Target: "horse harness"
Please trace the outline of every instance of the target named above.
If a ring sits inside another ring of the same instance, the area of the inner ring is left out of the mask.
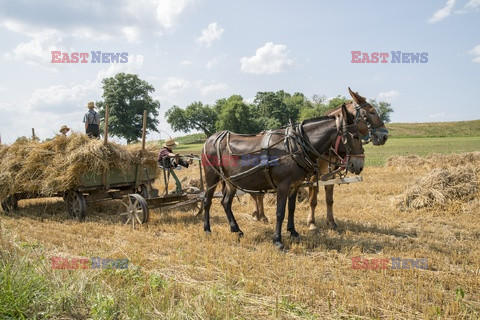
[[[215,139],[213,143],[218,159],[222,158],[220,151],[220,143],[226,138],[227,149],[231,156],[243,156],[260,152],[260,163],[252,168],[229,177],[225,176],[222,163],[220,163],[217,169],[206,156],[203,158],[207,163],[224,181],[229,183],[244,192],[254,194],[263,194],[267,192],[276,192],[277,188],[271,176],[271,167],[278,165],[283,158],[290,157],[302,168],[308,172],[310,176],[316,174],[317,180],[321,179],[324,180],[344,169],[348,170],[349,163],[351,156],[356,156],[363,157],[363,155],[350,155],[351,149],[348,145],[348,127],[357,124],[347,125],[344,120],[336,116],[337,136],[333,145],[331,145],[328,151],[328,158],[318,152],[306,137],[303,126],[305,121],[295,126],[292,124],[286,127],[284,132],[266,131],[261,142],[261,148],[247,153],[239,154],[234,154],[231,149],[230,144],[231,131],[222,131]],[[236,181],[253,174],[262,171],[264,176],[271,188],[259,191],[255,190],[250,190],[239,187]],[[318,175],[319,159],[321,159],[338,168],[319,178]],[[283,142],[287,154],[270,160],[269,150],[273,147]],[[341,157],[338,150],[341,142],[346,150],[346,157]],[[279,135],[285,137],[272,144],[270,143],[274,135]],[[203,149],[204,155],[206,150],[206,142]],[[329,160],[333,157],[336,161]]]
[[[372,135],[376,133],[377,131],[379,132],[388,133],[388,130],[385,128],[379,128],[384,125],[383,123],[374,128],[373,129],[371,124],[372,122],[371,116],[368,113],[364,108],[369,103],[365,102],[358,104],[354,101],[355,105],[356,114],[355,117],[355,123],[358,123],[359,121],[363,121],[366,125],[368,129],[368,133],[367,135],[362,137],[362,140],[364,140],[364,144],[368,144],[371,140]]]

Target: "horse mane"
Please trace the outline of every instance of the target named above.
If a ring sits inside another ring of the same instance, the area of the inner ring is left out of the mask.
[[[309,119],[304,120],[302,121],[302,125],[308,124],[313,122],[317,122],[325,120],[330,120],[335,118],[335,116],[330,116],[326,115],[328,116],[322,116]]]

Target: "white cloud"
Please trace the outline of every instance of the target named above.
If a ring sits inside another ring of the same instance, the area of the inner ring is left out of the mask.
[[[435,23],[440,21],[444,19],[449,16],[455,4],[456,0],[447,0],[446,6],[442,8],[437,10],[428,21],[430,23]]]
[[[129,42],[138,42],[138,41],[140,37],[140,30],[138,27],[132,26],[126,26],[122,28],[122,32],[124,36],[127,40]]]
[[[113,63],[109,65],[107,69],[100,70],[97,76],[97,80],[101,82],[104,78],[111,77],[118,73],[122,72],[127,73],[134,73],[142,68],[144,60],[144,55],[128,55],[128,63]]]
[[[72,36],[79,39],[83,39],[101,42],[111,40],[112,36],[108,34],[95,29],[90,27],[85,26],[81,26],[73,29],[71,33]]]
[[[206,67],[207,68],[211,68],[218,64],[221,60],[222,60],[227,56],[224,54],[220,54],[222,55],[216,56],[214,58],[207,62]]]
[[[446,116],[446,113],[445,112],[441,112],[439,113],[431,114],[427,117],[430,118],[434,119],[438,118],[442,118]]]
[[[162,87],[163,90],[169,94],[174,94],[184,90],[190,87],[191,85],[190,81],[187,80],[182,78],[175,77],[171,77],[167,79],[165,83]]]
[[[203,30],[201,36],[198,37],[194,40],[201,45],[204,45],[208,47],[216,40],[220,39],[224,31],[224,29],[218,26],[217,22],[212,22]]]
[[[476,56],[473,60],[473,62],[480,63],[480,45],[478,45],[473,48],[473,49],[469,51],[469,53]]]
[[[192,64],[192,61],[188,60],[185,60],[181,61],[179,65],[182,66],[187,66]]]
[[[255,55],[251,57],[242,57],[240,61],[241,63],[241,70],[246,73],[261,74],[271,74],[278,73],[284,71],[287,67],[292,65],[293,61],[288,58],[288,53],[286,50],[286,46],[281,44],[273,44],[272,42],[268,42],[262,47],[257,49]]]
[[[162,26],[167,29],[172,28],[177,21],[179,17],[186,8],[194,2],[193,0],[157,0],[152,2],[156,5],[156,15],[157,19]]]
[[[476,9],[480,8],[480,0],[470,0],[465,6],[466,9],[471,9],[476,10]]]
[[[201,87],[201,91],[204,96],[207,95],[218,92],[221,92],[226,90],[229,89],[229,86],[223,83],[216,83],[212,84]]]
[[[397,98],[400,94],[401,93],[396,90],[389,90],[391,91],[384,92],[380,92],[378,96],[378,100],[382,101],[391,102]]]
[[[61,32],[54,29],[35,29],[35,28],[17,21],[8,20],[3,23],[3,27],[9,30],[31,38],[29,41],[20,43],[9,52],[4,54],[4,58],[11,61],[19,61],[34,65],[38,65],[51,66],[51,50],[62,50],[64,46],[61,46],[64,34]]]

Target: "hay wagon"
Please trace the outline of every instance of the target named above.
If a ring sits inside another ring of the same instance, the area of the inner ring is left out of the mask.
[[[2,209],[6,212],[18,209],[18,200],[39,198],[55,196],[63,198],[67,205],[68,214],[72,217],[82,221],[86,216],[88,204],[98,202],[112,200],[121,200],[119,215],[123,218],[125,223],[140,224],[148,222],[150,209],[162,208],[171,209],[185,206],[194,207],[196,214],[201,214],[203,210],[203,203],[204,195],[202,167],[199,165],[201,186],[200,188],[191,187],[179,188],[173,192],[168,191],[167,169],[161,169],[157,165],[149,164],[143,165],[137,164],[125,170],[114,169],[101,173],[87,172],[81,176],[80,181],[77,186],[67,191],[51,195],[45,195],[25,192],[16,193],[1,202]],[[153,187],[158,170],[163,170],[165,192],[159,196],[159,190]],[[216,193],[216,197],[221,196]]]

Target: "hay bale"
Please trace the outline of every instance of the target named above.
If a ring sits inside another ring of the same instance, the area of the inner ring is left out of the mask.
[[[143,152],[138,144],[127,147],[111,142],[104,146],[103,141],[90,139],[84,134],[74,133],[67,137],[60,135],[49,141],[41,143],[37,141],[22,139],[9,146],[3,146],[0,150],[0,200],[10,195],[18,192],[39,193],[47,196],[66,191],[78,185],[83,174],[90,172],[100,174],[107,169],[113,169],[128,170],[133,164],[156,164],[156,153],[149,148]]]
[[[478,167],[471,165],[461,167],[442,169],[438,168],[421,177],[417,180],[402,194],[396,199],[397,205],[401,210],[418,209],[428,207],[433,207],[439,205],[444,205],[451,201],[458,200],[467,200],[475,197],[478,187],[478,174],[480,171]]]

